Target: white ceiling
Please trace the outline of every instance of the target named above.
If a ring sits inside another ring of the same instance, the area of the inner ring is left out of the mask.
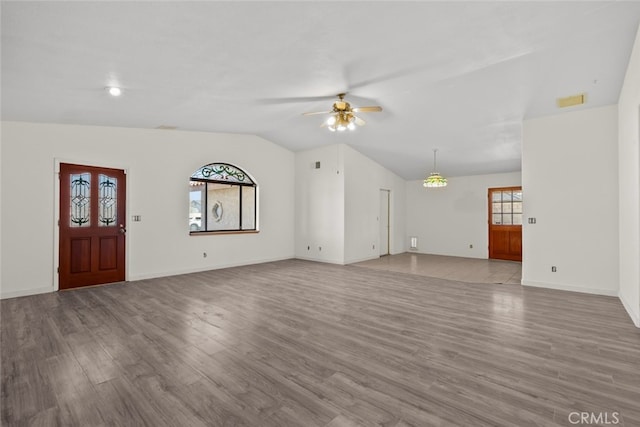
[[[186,130],[256,134],[294,151],[344,142],[407,179],[422,179],[432,168],[433,149],[438,147],[438,169],[445,177],[521,170],[521,119],[559,113],[555,98],[587,91],[587,107],[616,104],[640,17],[640,2],[120,2],[2,2],[2,120],[13,120],[149,128],[173,126]],[[301,112],[330,110],[334,95],[345,90],[353,106],[382,105],[383,113],[362,113],[367,125],[353,132],[331,133],[320,126],[323,116],[301,116]],[[121,85],[125,92],[120,98],[109,98],[103,87]]]

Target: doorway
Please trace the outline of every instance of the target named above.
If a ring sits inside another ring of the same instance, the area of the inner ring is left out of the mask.
[[[522,187],[504,187],[502,188],[492,188],[488,189],[489,229],[489,259],[495,259],[517,261],[522,262],[522,221],[523,217],[522,204]]]
[[[58,270],[59,290],[121,281],[125,281],[126,193],[126,178],[124,170],[60,163],[60,183],[59,258]]]
[[[390,190],[380,189],[380,201],[379,224],[379,236],[380,234],[379,242],[380,256],[390,255]]]

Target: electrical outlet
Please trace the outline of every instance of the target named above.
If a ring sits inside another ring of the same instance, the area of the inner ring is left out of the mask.
[[[556,266],[552,266],[551,269],[552,272],[557,272],[557,268]]]
[[[469,248],[472,249],[473,249],[473,244],[469,244]]]
[[[203,252],[203,258],[206,258],[207,257],[207,253],[205,252]]]

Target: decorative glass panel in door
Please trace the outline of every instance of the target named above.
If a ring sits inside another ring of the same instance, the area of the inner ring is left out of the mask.
[[[91,175],[88,173],[81,173],[77,174],[71,174],[69,182],[70,188],[69,194],[70,202],[70,214],[69,223],[70,227],[75,227],[90,226],[91,214]]]
[[[117,187],[118,179],[114,177],[110,177],[106,175],[100,174],[99,177],[99,197],[98,201],[99,205],[99,211],[98,216],[99,222],[99,226],[116,226],[117,218]]]

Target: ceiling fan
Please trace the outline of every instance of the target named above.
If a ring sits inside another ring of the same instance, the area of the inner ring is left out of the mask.
[[[333,109],[329,111],[303,113],[303,115],[332,114],[321,126],[327,126],[329,130],[333,132],[337,131],[341,132],[347,130],[354,130],[356,125],[363,126],[366,122],[354,113],[367,112],[378,112],[382,111],[382,107],[378,106],[356,107],[352,107],[349,103],[344,100],[346,93],[341,93],[337,95],[339,99],[333,103]]]

